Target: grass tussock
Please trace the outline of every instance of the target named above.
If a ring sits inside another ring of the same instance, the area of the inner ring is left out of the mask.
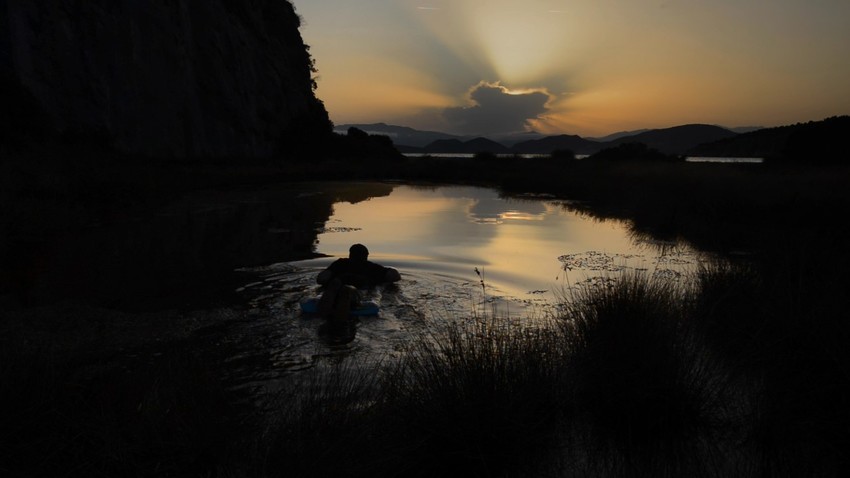
[[[262,445],[267,471],[286,469],[286,476],[445,476],[459,473],[468,476],[499,476],[505,471],[537,467],[535,458],[550,449],[546,442],[555,432],[561,416],[569,411],[562,387],[563,359],[552,341],[558,338],[541,330],[522,330],[517,326],[488,318],[451,326],[418,338],[403,360],[372,370],[343,366],[308,377],[276,399],[279,420],[270,428]]]
[[[300,442],[277,441],[267,453],[278,467],[310,455],[304,477],[319,469],[324,474],[407,476],[611,476],[650,474],[666,476],[699,475],[707,468],[719,474],[730,471],[742,461],[733,457],[733,439],[742,421],[725,370],[697,344],[697,330],[686,323],[693,297],[690,292],[643,275],[628,276],[612,286],[574,290],[563,315],[542,326],[526,327],[515,321],[490,317],[452,323],[416,340],[400,362],[381,368],[378,381],[374,372],[364,380],[361,372],[338,370],[331,381],[346,385],[324,388],[301,408],[286,408],[284,425],[278,425],[276,436]],[[309,432],[298,432],[306,422]]]
[[[564,333],[572,342],[573,378],[577,409],[581,411],[582,425],[579,430],[585,438],[584,446],[599,453],[593,456],[600,471],[611,467],[615,470],[638,470],[655,475],[697,475],[708,464],[717,469],[728,449],[723,437],[728,432],[735,413],[730,394],[727,372],[716,363],[702,345],[690,319],[694,292],[677,283],[650,277],[643,273],[626,274],[614,284],[572,290],[569,295],[564,322]]]
[[[289,376],[279,393],[262,403],[263,422],[237,406],[238,400],[211,375],[208,362],[189,350],[122,368],[69,363],[42,351],[4,349],[0,367],[3,407],[18,413],[3,415],[3,474],[174,476],[508,476],[836,476],[847,467],[848,417],[847,354],[839,346],[846,331],[833,316],[823,317],[818,312],[832,308],[814,307],[807,313],[790,305],[800,302],[746,265],[725,264],[704,267],[689,287],[641,272],[566,291],[559,315],[533,327],[515,319],[488,317],[431,324],[430,331],[414,339],[400,358],[369,367],[343,358],[335,367],[314,369]],[[777,316],[782,309],[796,314],[797,320]],[[831,328],[833,339],[818,327]]]
[[[806,342],[780,350],[775,338],[789,331],[766,332],[771,326],[784,327],[782,319],[766,324],[765,309],[749,304],[748,296],[772,293],[750,267],[726,264],[705,267],[691,288],[636,272],[610,284],[569,290],[562,314],[545,326],[529,329],[507,320],[488,318],[455,323],[416,341],[402,361],[368,374],[369,381],[349,374],[346,383],[358,385],[356,399],[342,392],[310,403],[309,412],[286,413],[290,424],[281,435],[297,441],[305,436],[290,425],[318,416],[331,422],[309,430],[325,430],[321,436],[308,433],[313,467],[303,475],[316,470],[350,475],[425,476],[681,476],[834,476],[844,469],[847,415],[839,406],[848,399],[837,364],[846,362],[827,351],[816,355]],[[280,441],[265,452],[278,463],[298,461],[289,446]],[[326,456],[347,457],[333,461],[324,460]]]
[[[408,450],[411,469],[429,469],[432,476],[459,471],[468,476],[497,476],[505,470],[532,469],[539,458],[549,450],[551,442],[558,432],[557,424],[567,420],[572,408],[568,390],[564,386],[567,370],[568,350],[561,341],[562,337],[549,328],[529,329],[512,322],[487,318],[451,326],[433,337],[420,339],[397,371],[392,383],[387,404],[389,415],[400,418],[399,437],[418,445]],[[435,455],[446,459],[434,462]]]

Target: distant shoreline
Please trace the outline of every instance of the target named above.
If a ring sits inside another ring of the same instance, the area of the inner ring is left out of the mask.
[[[694,163],[712,163],[735,164],[760,164],[764,163],[764,158],[752,157],[715,157],[687,156],[684,161]],[[471,159],[475,157],[475,154],[469,153],[402,153],[406,158],[426,158],[430,157],[444,159]],[[494,155],[501,158],[511,158],[515,157],[524,158],[542,158],[549,157],[549,154],[524,153],[503,153]],[[585,154],[577,154],[575,159],[584,159],[590,156]]]

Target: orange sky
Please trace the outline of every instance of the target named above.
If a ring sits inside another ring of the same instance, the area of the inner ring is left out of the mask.
[[[619,131],[699,122],[729,126],[774,126],[850,113],[850,0],[457,0],[293,0],[305,23],[301,30],[319,69],[319,94],[336,124],[380,122],[456,133],[483,134],[532,129],[549,134],[563,133],[597,136]]]

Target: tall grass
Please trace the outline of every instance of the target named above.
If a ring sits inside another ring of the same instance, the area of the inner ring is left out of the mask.
[[[612,281],[567,290],[557,316],[533,323],[490,316],[433,323],[420,336],[412,337],[402,358],[369,366],[343,359],[337,366],[293,374],[278,394],[261,403],[263,422],[258,422],[213,375],[208,362],[188,348],[127,370],[67,362],[42,351],[4,349],[0,369],[3,409],[17,412],[3,414],[0,470],[6,474],[174,476],[748,476],[836,476],[847,467],[848,423],[847,353],[841,348],[847,329],[821,313],[835,308],[814,304],[808,309],[787,291],[801,286],[788,283],[784,289],[749,265],[725,263],[705,266],[688,286],[642,272],[627,273]]]
[[[517,325],[490,318],[460,322],[417,337],[402,361],[367,370],[347,365],[311,376],[277,398],[279,418],[270,428],[262,444],[266,474],[290,476],[441,476],[460,474],[467,476],[499,476],[506,470],[531,469],[538,463],[534,458],[549,450],[558,424],[571,407],[562,392],[563,355],[554,342],[559,337],[541,329],[521,329]]]
[[[705,468],[722,469],[730,448],[723,438],[732,425],[736,412],[729,401],[730,391],[726,372],[703,345],[691,321],[694,292],[676,282],[653,278],[644,273],[636,272],[624,275],[612,285],[574,289],[566,302],[565,333],[573,339],[574,385],[589,449],[600,450],[601,465],[619,470],[638,470],[651,475],[699,475]]]
[[[412,469],[429,469],[432,476],[457,472],[470,476],[497,476],[506,470],[529,469],[558,441],[559,425],[571,414],[572,402],[565,384],[569,350],[559,334],[550,328],[525,328],[514,322],[491,317],[449,326],[435,337],[419,339],[397,371],[388,394],[387,408],[390,415],[399,417],[399,435],[418,444],[409,450]],[[435,462],[432,457],[445,458]]]
[[[491,317],[450,323],[416,339],[402,360],[365,375],[343,374],[344,387],[332,387],[336,392],[310,404],[308,411],[287,415],[287,440],[307,440],[307,452],[281,443],[266,449],[281,470],[301,456],[345,457],[334,461],[312,458],[302,476],[318,471],[353,476],[761,476],[838,475],[846,462],[840,450],[846,441],[846,413],[837,406],[848,399],[835,365],[821,363],[825,357],[775,356],[777,344],[764,329],[782,322],[764,324],[763,308],[747,300],[771,293],[750,267],[725,264],[704,267],[692,289],[643,273],[628,274],[603,286],[572,289],[567,295],[562,313],[546,325],[527,328],[513,320]],[[322,424],[303,434],[291,423],[314,423],[317,412]]]
[[[726,370],[699,341],[698,329],[687,323],[694,301],[693,292],[643,274],[626,276],[611,287],[579,289],[570,296],[564,314],[541,326],[525,327],[515,320],[488,317],[445,324],[414,340],[403,360],[366,375],[340,369],[330,383],[342,383],[311,397],[306,408],[285,407],[285,425],[280,425],[276,436],[287,438],[271,446],[267,454],[278,469],[324,474],[407,476],[621,476],[625,475],[710,476],[739,471],[747,461],[735,453],[734,440],[741,436],[743,404],[734,392]],[[292,466],[307,455],[308,469]]]

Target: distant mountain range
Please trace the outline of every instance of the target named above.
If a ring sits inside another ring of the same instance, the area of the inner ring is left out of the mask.
[[[383,135],[390,137],[395,145],[403,148],[423,148],[430,145],[436,141],[449,140],[456,140],[462,144],[478,138],[474,136],[461,136],[441,132],[417,130],[409,127],[393,125],[389,125],[385,123],[372,123],[368,124],[344,124],[335,126],[335,133],[346,134],[347,130],[352,127],[359,129],[367,133]],[[546,136],[533,131],[525,132],[495,135],[487,139],[491,140],[503,146],[510,147],[518,143],[530,140],[542,138]],[[445,143],[438,143],[436,147],[443,148]],[[456,153],[461,151],[449,151]]]
[[[641,130],[628,131],[624,131],[618,132],[602,137],[585,138],[593,141],[602,142],[612,141],[623,137],[632,136],[651,130],[647,129],[639,129]]]
[[[437,140],[431,143],[424,148],[416,148],[428,153],[471,153],[486,152],[498,154],[510,154],[516,151],[495,141],[483,137],[479,137],[467,141],[463,141],[456,139],[449,139]],[[396,146],[402,152],[405,147],[401,145]],[[406,147],[406,149],[411,149],[411,147]],[[416,151],[406,151],[410,153]]]
[[[577,154],[592,154],[606,148],[613,147],[628,142],[641,142],[666,154],[681,154],[700,144],[734,136],[737,134],[722,127],[707,125],[687,125],[664,129],[616,133],[596,140],[573,135],[544,136],[534,132],[504,135],[494,139],[479,137],[472,138],[431,131],[422,131],[407,127],[382,123],[372,124],[348,124],[336,126],[336,130],[342,134],[352,127],[369,133],[389,136],[401,153],[444,154],[471,154],[482,152],[501,154],[521,153],[530,154],[548,154],[557,150],[570,150]]]
[[[464,138],[460,136],[440,132],[428,131],[423,131],[403,126],[390,125],[383,123],[375,123],[371,124],[345,124],[335,126],[335,131],[344,135],[349,128],[353,127],[371,134],[376,134],[389,136],[397,147],[402,146],[423,147],[439,140],[463,140]]]
[[[587,155],[628,143],[642,143],[651,148],[670,155],[778,158],[805,155],[807,151],[821,157],[840,155],[850,158],[842,141],[850,136],[850,116],[840,116],[817,121],[773,128],[743,127],[730,129],[714,125],[690,124],[661,129],[649,129],[616,133],[600,138],[585,138],[575,135],[542,136],[534,131],[490,138],[478,137],[466,137],[431,131],[420,131],[412,128],[381,123],[340,125],[335,129],[342,134],[352,127],[371,133],[389,136],[401,153],[442,154],[471,154],[485,152],[499,154],[548,154],[560,150],[570,150],[576,154]]]

